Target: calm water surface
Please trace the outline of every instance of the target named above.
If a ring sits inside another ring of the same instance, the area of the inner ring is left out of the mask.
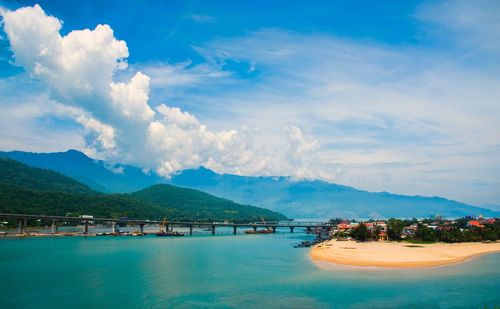
[[[0,308],[207,308],[391,308],[395,307],[432,308],[475,308],[500,305],[500,254],[486,255],[458,265],[420,270],[364,270],[334,267],[310,262],[307,249],[295,249],[291,246],[308,237],[302,234],[283,233],[272,235],[196,236],[182,238],[130,237],[77,237],[0,239]]]

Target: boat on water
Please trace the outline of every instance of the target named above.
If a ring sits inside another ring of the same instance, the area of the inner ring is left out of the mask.
[[[256,230],[250,229],[245,231],[246,234],[269,234],[273,233],[273,230],[272,229],[268,229]]]
[[[154,234],[157,236],[160,237],[175,237],[184,236],[184,233],[168,229],[168,223],[166,217],[165,217],[162,224],[159,232]]]
[[[173,237],[184,236],[184,233],[176,231],[161,231],[157,233],[156,232],[156,236],[161,237]]]
[[[254,229],[250,229],[245,231],[246,234],[271,234],[275,231],[269,227],[265,227],[267,228],[259,230],[255,228]],[[263,217],[261,215],[261,220],[263,225],[267,224],[266,223]]]

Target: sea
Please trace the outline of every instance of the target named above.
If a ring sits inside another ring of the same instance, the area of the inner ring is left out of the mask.
[[[216,235],[202,234],[173,238],[163,238],[152,235],[140,237],[125,236],[119,237],[4,237],[0,238],[0,308],[260,308],[498,308],[500,304],[500,254],[484,255],[459,264],[423,269],[392,270],[373,268],[339,267],[332,264],[310,261],[308,248],[294,248],[300,241],[311,239],[310,235],[277,230],[275,235],[231,235],[229,231]]]

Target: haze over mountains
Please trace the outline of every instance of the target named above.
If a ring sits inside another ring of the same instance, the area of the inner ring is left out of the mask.
[[[132,166],[122,165],[110,167],[105,162],[95,160],[76,150],[70,150],[66,152],[54,153],[33,153],[17,151],[9,152],[0,152],[0,156],[11,158],[29,165],[54,170],[73,178],[96,190],[104,192],[130,192],[140,190],[152,185],[162,183],[170,183],[174,185],[199,190],[243,204],[249,204],[270,209],[294,218],[322,218],[343,217],[347,218],[426,217],[437,215],[448,217],[456,217],[470,215],[499,216],[499,212],[438,197],[406,196],[382,192],[369,192],[342,185],[313,180],[295,181],[288,177],[250,177],[216,173],[203,167],[196,169],[182,171],[168,180],[154,173],[145,174],[141,169]]]

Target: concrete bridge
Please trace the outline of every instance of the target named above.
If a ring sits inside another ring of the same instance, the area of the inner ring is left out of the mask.
[[[112,233],[115,234],[118,232],[117,227],[117,223],[124,224],[138,225],[141,233],[144,233],[144,225],[163,225],[163,221],[155,220],[132,219],[126,218],[117,219],[107,218],[54,216],[48,215],[39,215],[17,214],[0,213],[0,218],[19,220],[18,230],[19,234],[26,234],[27,220],[37,220],[52,221],[52,234],[58,233],[58,222],[73,222],[82,224],[83,228],[83,234],[88,234],[89,230],[89,224],[93,222],[111,223],[112,227]],[[203,228],[210,228],[211,234],[215,234],[217,227],[233,227],[233,234],[237,234],[237,229],[242,227],[253,228],[255,231],[260,228],[272,229],[273,233],[279,228],[289,228],[293,234],[295,228],[304,228],[309,231],[318,228],[324,228],[333,227],[334,225],[328,222],[302,222],[288,221],[257,223],[259,222],[247,223],[213,222],[193,222],[175,221],[171,222],[167,222],[166,227],[167,231],[172,226],[189,228],[189,234],[192,235],[194,227]]]

